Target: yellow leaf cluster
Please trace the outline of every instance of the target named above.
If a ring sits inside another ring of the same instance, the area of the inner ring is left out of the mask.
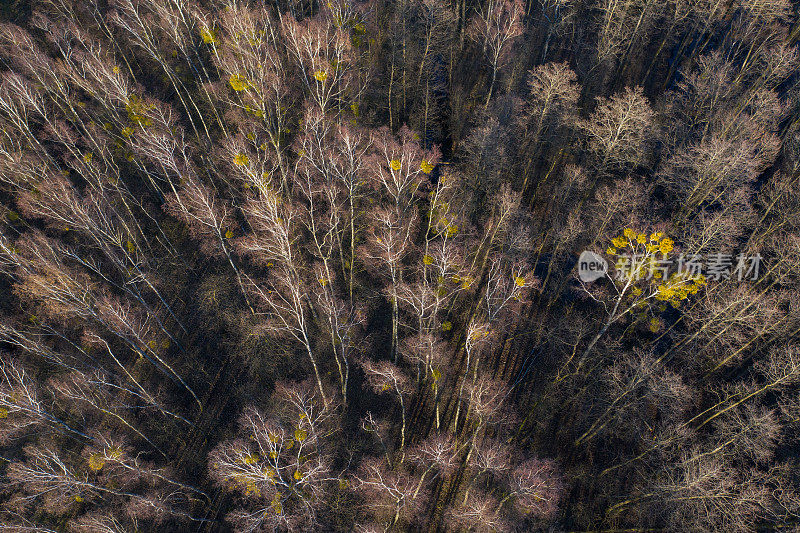
[[[233,90],[239,92],[244,91],[248,89],[250,85],[248,81],[245,76],[238,74],[232,74],[229,79],[229,83]]]
[[[233,161],[236,166],[244,166],[248,164],[249,163],[249,159],[247,155],[242,153],[237,153],[234,157]]]
[[[479,332],[475,332],[470,336],[470,340],[475,341],[488,336],[490,332],[486,331],[482,331],[484,332],[477,331]]]
[[[104,467],[105,463],[105,459],[100,453],[94,453],[89,456],[88,461],[88,465],[91,470],[96,472],[100,470]]]
[[[326,71],[320,70],[316,70],[313,75],[316,80],[320,82],[325,82],[327,78],[328,75]]]
[[[257,463],[260,459],[259,455],[257,454],[249,454],[243,458],[243,463],[246,465],[251,465]]]
[[[204,28],[200,30],[200,35],[204,43],[209,44],[214,44],[218,43],[218,39],[214,31],[208,28]]]
[[[624,228],[622,235],[611,238],[611,245],[606,249],[606,253],[613,256],[621,253],[624,249],[629,247],[634,248],[638,245],[643,245],[648,253],[660,252],[665,255],[674,250],[674,241],[664,236],[663,232],[656,232],[649,235],[642,233],[636,233],[632,228]]]
[[[251,495],[260,496],[260,489],[255,485],[255,481],[251,479],[247,479],[245,482],[245,495]]]
[[[135,95],[131,95],[128,100],[128,102],[125,107],[130,121],[135,124],[144,127],[149,127],[152,123],[151,119],[146,116],[147,111],[153,108],[153,106],[147,104]]]
[[[117,446],[109,448],[106,452],[106,458],[108,458],[114,460],[120,460],[122,456],[122,451],[119,447],[115,447]]]
[[[423,159],[420,165],[421,170],[426,174],[430,174],[432,171],[434,167],[427,160]]]
[[[393,159],[390,162],[390,168],[395,171],[399,171],[401,168],[401,163],[399,160]]]
[[[705,276],[701,275],[689,277],[673,274],[667,282],[657,287],[657,291],[655,295],[656,300],[668,303],[677,308],[681,301],[687,299],[689,295],[696,294],[707,282]]]
[[[279,492],[277,493],[276,493],[271,503],[271,506],[273,510],[276,514],[281,514],[283,510],[282,506],[281,497],[281,493]]]

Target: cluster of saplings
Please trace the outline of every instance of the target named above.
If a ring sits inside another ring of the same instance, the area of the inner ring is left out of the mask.
[[[42,0],[5,7],[0,36],[0,531],[72,533],[362,531],[752,531],[800,528],[800,484],[796,439],[800,434],[800,120],[796,9],[789,0],[273,0]],[[575,267],[582,250],[591,250],[617,268],[592,283],[581,279]],[[690,259],[695,269],[659,268]],[[703,259],[714,258],[714,276],[703,270]]]

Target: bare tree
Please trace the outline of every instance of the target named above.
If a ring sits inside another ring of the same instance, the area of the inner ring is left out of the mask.
[[[353,487],[363,497],[365,506],[369,513],[380,524],[384,531],[412,523],[422,509],[428,496],[423,487],[424,479],[407,473],[401,470],[391,470],[381,459],[369,458],[363,461],[354,477]]]
[[[276,389],[274,414],[268,415],[253,407],[247,407],[240,420],[240,437],[220,443],[209,455],[210,474],[217,484],[238,492],[244,496],[245,506],[232,512],[227,518],[239,531],[252,531],[266,527],[313,527],[317,522],[317,512],[331,483],[338,483],[339,479],[331,469],[331,440],[337,429],[334,406],[325,403],[313,386],[279,384]]]
[[[651,139],[651,133],[653,125],[654,113],[641,88],[626,88],[622,94],[612,97],[611,99],[600,97],[595,111],[588,119],[580,124],[588,139],[590,148],[599,157],[599,167],[604,170],[607,165],[639,164],[644,162],[648,154],[648,143]]]
[[[412,392],[408,378],[392,363],[385,361],[374,363],[368,360],[363,360],[361,365],[365,372],[370,387],[377,393],[390,392],[397,396],[401,410],[400,443],[398,449],[400,456],[399,463],[403,462],[405,455],[406,427],[407,423],[406,418],[406,402],[407,398]]]
[[[334,110],[334,107],[343,108],[349,102],[358,101],[358,95],[361,90],[358,77],[354,70],[354,60],[352,47],[344,29],[320,17],[298,21],[289,16],[282,18],[282,33],[289,54],[299,71],[299,77],[302,81],[308,96],[324,115]]]
[[[522,0],[490,0],[474,17],[470,26],[470,36],[480,44],[491,68],[491,79],[484,108],[488,108],[494,88],[498,72],[508,60],[510,45],[522,34],[523,30],[521,19],[524,12],[524,6]]]

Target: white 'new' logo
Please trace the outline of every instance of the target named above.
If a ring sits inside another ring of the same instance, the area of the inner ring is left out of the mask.
[[[582,252],[579,258],[578,265],[578,273],[581,280],[587,283],[592,282],[604,276],[608,271],[608,264],[603,257],[593,252],[587,250]]]

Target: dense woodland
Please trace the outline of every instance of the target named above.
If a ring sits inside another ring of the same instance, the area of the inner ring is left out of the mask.
[[[3,3],[0,36],[0,531],[96,533],[172,532],[376,531],[797,531],[800,526],[800,112],[797,5],[784,0],[39,0]],[[579,279],[575,264],[584,249],[609,260],[634,251],[651,261],[718,254],[733,257],[732,275],[606,276],[590,284]],[[736,276],[737,257],[763,257],[759,276]]]

